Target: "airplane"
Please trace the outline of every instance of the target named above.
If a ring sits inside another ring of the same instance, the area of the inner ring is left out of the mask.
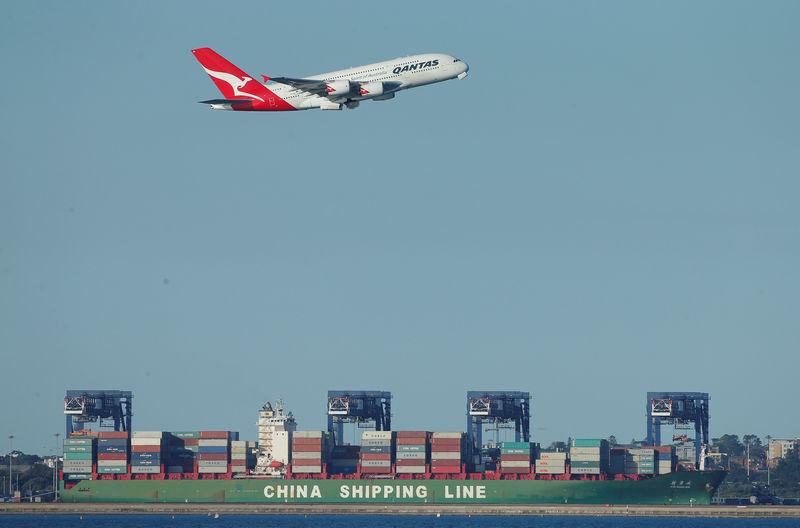
[[[325,110],[341,110],[343,106],[357,108],[361,101],[370,99],[377,101],[392,99],[398,91],[456,78],[461,79],[467,76],[468,64],[447,54],[420,54],[303,78],[273,77],[262,75],[264,83],[257,81],[210,48],[199,48],[191,51],[225,98],[199,101],[217,110],[252,111],[288,111],[318,108]]]

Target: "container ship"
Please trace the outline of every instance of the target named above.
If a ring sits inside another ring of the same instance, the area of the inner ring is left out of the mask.
[[[258,413],[258,442],[240,440],[237,431],[110,431],[69,435],[63,442],[64,459],[60,485],[61,502],[266,503],[355,503],[500,504],[708,504],[725,475],[724,471],[679,471],[673,446],[627,447],[610,446],[606,440],[593,438],[573,439],[564,451],[544,450],[535,442],[499,442],[486,451],[470,444],[464,431],[406,431],[364,430],[359,445],[337,445],[333,431],[299,431],[292,413],[284,414],[281,402],[273,407],[268,401]]]

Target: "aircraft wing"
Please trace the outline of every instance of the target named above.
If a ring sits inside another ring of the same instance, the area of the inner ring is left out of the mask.
[[[213,100],[199,101],[199,103],[204,104],[228,104],[232,105],[237,104],[249,103],[255,101],[252,99],[211,99]]]
[[[300,90],[317,95],[324,96],[328,95],[327,83],[325,81],[306,79],[299,79],[284,77],[270,77],[269,80],[288,85]]]

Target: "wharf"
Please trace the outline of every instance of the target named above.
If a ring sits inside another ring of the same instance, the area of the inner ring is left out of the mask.
[[[149,515],[361,515],[446,516],[578,516],[601,517],[691,517],[714,518],[800,518],[800,506],[774,506],[770,505],[734,506],[713,505],[709,506],[606,505],[521,505],[453,504],[449,505],[415,504],[236,504],[192,503],[185,504],[149,503],[0,503],[0,514],[69,515],[117,515],[122,514]]]

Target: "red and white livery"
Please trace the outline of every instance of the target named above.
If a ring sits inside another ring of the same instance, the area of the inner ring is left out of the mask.
[[[257,80],[240,69],[210,48],[199,48],[191,51],[223,95],[224,99],[214,99],[200,102],[210,105],[212,109],[247,111],[282,111],[318,108],[325,110],[341,110],[343,105],[354,109],[363,100],[371,99],[376,101],[392,99],[398,91],[456,78],[461,79],[467,76],[468,64],[447,54],[421,54],[322,74],[304,78],[270,77],[262,74],[263,82]]]

